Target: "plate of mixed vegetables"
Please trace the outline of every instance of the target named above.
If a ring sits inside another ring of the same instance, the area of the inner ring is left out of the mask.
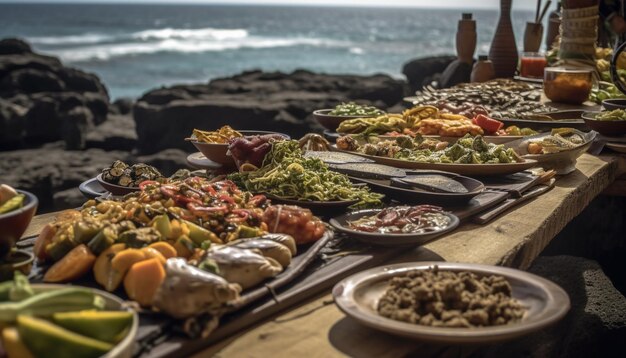
[[[43,276],[44,282],[55,283],[75,282],[90,276],[106,291],[124,294],[145,309],[156,309],[176,319],[190,319],[202,314],[210,314],[217,319],[223,314],[267,293],[262,283],[281,275],[280,286],[299,274],[332,235],[325,227],[324,223],[307,209],[295,206],[273,205],[262,195],[255,195],[240,189],[231,180],[211,181],[196,176],[164,183],[153,181],[141,182],[141,190],[114,200],[89,200],[80,209],[61,212],[54,221],[46,225],[35,242],[33,250],[40,264],[49,265]]]
[[[433,169],[465,175],[477,175],[481,176],[509,174],[524,170],[536,165],[536,161],[522,158],[511,148],[486,142],[481,136],[466,135],[451,145],[445,142],[420,137],[412,138],[405,136],[398,137],[393,140],[382,140],[375,143],[360,144],[359,141],[350,136],[344,136],[339,138],[335,147],[337,150],[346,151],[364,156],[372,159],[379,163],[401,168],[416,169]]]

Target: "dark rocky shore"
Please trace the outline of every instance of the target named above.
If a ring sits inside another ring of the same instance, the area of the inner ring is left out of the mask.
[[[96,75],[63,65],[59,59],[33,52],[29,44],[17,39],[0,40],[0,172],[0,182],[33,192],[40,198],[40,213],[80,205],[84,200],[77,188],[78,184],[95,176],[115,159],[153,164],[167,174],[185,165],[185,157],[196,148],[183,140],[195,128],[210,130],[229,124],[236,128],[255,129],[270,129],[290,133],[295,138],[309,132],[321,132],[322,128],[313,119],[311,113],[316,109],[332,107],[342,102],[355,101],[388,109],[401,110],[404,96],[434,79],[433,74],[441,72],[452,59],[451,55],[407,62],[403,70],[409,80],[398,80],[385,75],[362,76],[320,74],[300,69],[292,73],[249,71],[231,77],[215,79],[207,83],[164,87],[149,91],[137,100],[124,99],[111,102],[106,87]]]

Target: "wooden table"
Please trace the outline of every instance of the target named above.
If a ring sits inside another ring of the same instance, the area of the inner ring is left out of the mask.
[[[440,238],[398,258],[394,262],[442,259],[448,261],[501,265],[526,269],[559,231],[585,208],[589,202],[612,183],[626,162],[624,157],[608,156],[595,157],[584,153],[578,160],[577,171],[559,178],[554,189],[534,200],[513,210],[484,226],[465,224],[451,234]],[[316,357],[348,356],[365,357],[392,357],[417,355],[422,347],[418,343],[379,332],[360,325],[343,314],[332,302],[332,296],[328,294],[315,298],[237,336],[223,341],[199,353],[197,357],[215,356],[230,357],[297,356]]]
[[[553,238],[599,194],[603,192],[614,180],[625,172],[626,160],[624,156],[593,156],[585,154],[578,159],[576,171],[557,179],[555,188],[538,198],[516,208],[486,225],[465,224],[454,232],[404,254],[392,262],[436,260],[501,265],[526,269]],[[217,355],[226,357],[287,356],[325,357],[342,355],[389,357],[412,355],[420,348],[417,343],[389,335],[361,326],[341,313],[332,302],[332,296],[327,293],[319,297],[315,297],[269,320],[238,335],[222,341],[199,353],[197,357]],[[51,219],[52,214],[44,214],[34,219],[25,236],[36,234],[44,224]]]

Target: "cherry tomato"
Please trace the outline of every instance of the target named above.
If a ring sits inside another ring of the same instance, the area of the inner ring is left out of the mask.
[[[494,133],[495,133],[501,129],[504,125],[504,123],[481,114],[480,114],[474,118],[475,124],[481,127],[485,132]]]

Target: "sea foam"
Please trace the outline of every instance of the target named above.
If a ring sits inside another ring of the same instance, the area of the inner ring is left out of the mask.
[[[143,55],[164,52],[193,53],[225,51],[243,49],[256,49],[297,46],[332,47],[349,47],[349,43],[342,41],[319,38],[297,37],[277,37],[251,36],[246,29],[223,29],[211,28],[189,29],[164,28],[145,30],[128,34],[109,35],[89,34],[75,36],[41,37],[29,39],[35,44],[54,45],[45,50],[60,57],[63,61],[74,62],[97,60],[104,61],[119,57]]]

